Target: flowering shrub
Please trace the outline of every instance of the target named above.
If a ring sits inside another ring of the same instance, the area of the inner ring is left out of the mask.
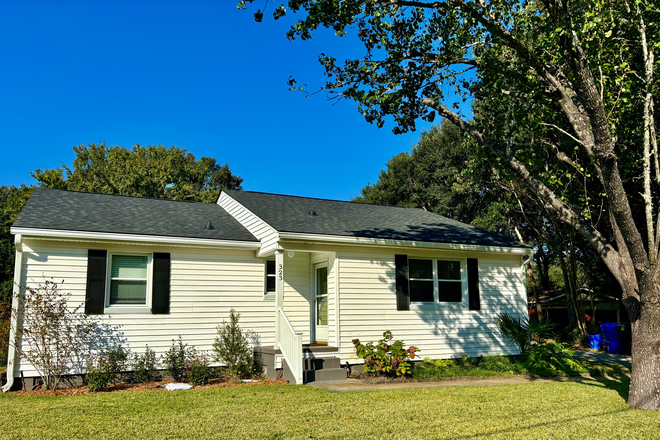
[[[365,344],[361,343],[358,338],[352,341],[355,347],[357,357],[364,360],[364,370],[365,374],[390,376],[395,377],[409,375],[411,371],[411,364],[407,361],[416,357],[415,353],[420,350],[412,345],[406,349],[402,340],[393,341],[392,333],[389,331],[385,331],[381,340],[376,344],[372,342]]]

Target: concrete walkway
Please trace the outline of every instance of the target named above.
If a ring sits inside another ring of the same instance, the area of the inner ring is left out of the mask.
[[[597,382],[598,380],[607,379],[615,380],[620,378],[607,377],[595,378],[587,374],[582,375],[553,377],[551,378],[541,378],[526,376],[506,376],[482,378],[468,378],[464,377],[458,378],[440,378],[432,381],[416,382],[402,382],[368,383],[355,379],[348,379],[344,381],[330,382],[312,382],[307,385],[333,392],[346,392],[392,390],[444,387],[463,386],[478,386],[511,385],[531,383],[574,382],[583,382],[588,381]]]
[[[632,358],[626,355],[622,355],[612,354],[594,351],[580,350],[575,350],[574,358],[583,360],[594,361],[605,363],[617,364],[622,365],[627,367],[631,367],[632,362]]]

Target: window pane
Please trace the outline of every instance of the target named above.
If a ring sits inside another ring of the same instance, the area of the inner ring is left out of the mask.
[[[316,295],[327,295],[327,267],[317,268],[317,288]]]
[[[131,281],[111,280],[110,299],[110,305],[121,304],[129,304],[133,305],[138,304],[142,305],[146,304],[146,281]]]
[[[328,300],[327,295],[323,297],[317,297],[317,308],[316,312],[317,316],[317,325],[327,325],[328,315]]]
[[[438,282],[439,290],[439,302],[462,302],[462,282],[440,281]]]
[[[410,302],[434,302],[433,281],[418,281],[410,280]]]
[[[460,261],[447,261],[437,260],[438,268],[438,279],[445,280],[461,280],[460,269]]]
[[[275,261],[266,261],[266,266],[267,274],[270,275],[274,275],[276,274],[275,265]]]
[[[409,279],[433,279],[433,273],[432,260],[425,260],[409,259]]]
[[[148,256],[126,256],[114,255],[112,258],[111,278],[136,278],[147,279],[147,266]]]
[[[266,288],[266,292],[275,292],[276,290],[276,278],[273,276],[267,276],[266,282],[267,284]]]

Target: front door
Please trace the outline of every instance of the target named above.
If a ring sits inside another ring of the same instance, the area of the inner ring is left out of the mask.
[[[319,265],[315,267],[314,311],[314,322],[313,322],[315,338],[315,343],[327,344],[328,340],[328,286],[327,282],[328,270],[327,266],[321,266]]]

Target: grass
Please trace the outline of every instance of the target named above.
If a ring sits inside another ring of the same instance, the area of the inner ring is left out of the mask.
[[[151,438],[156,439],[197,438],[428,438],[451,439],[495,438],[508,439],[582,438],[599,439],[634,438],[658,438],[660,434],[658,413],[628,409],[625,400],[628,388],[628,381],[598,381],[582,379],[577,382],[532,383],[520,385],[454,387],[335,393],[306,386],[251,386],[172,392],[159,391],[106,393],[75,397],[30,397],[10,395],[0,395],[0,437],[16,439],[111,438]]]

